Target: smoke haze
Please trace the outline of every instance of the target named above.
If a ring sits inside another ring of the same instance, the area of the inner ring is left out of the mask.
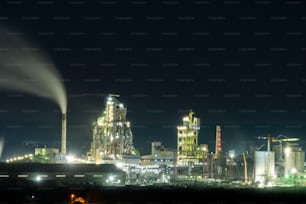
[[[53,64],[43,53],[40,49],[33,48],[30,44],[25,42],[19,35],[13,35],[7,28],[0,28],[0,89],[13,90],[19,91],[50,99],[59,105],[62,113],[67,113],[67,98],[65,88],[60,76]]]

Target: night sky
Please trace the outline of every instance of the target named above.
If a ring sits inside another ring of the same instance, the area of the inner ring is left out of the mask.
[[[157,140],[162,141],[166,147],[176,148],[176,126],[180,124],[182,116],[192,109],[201,120],[201,126],[199,142],[208,144],[211,151],[214,151],[215,124],[222,125],[223,150],[246,150],[249,145],[263,143],[255,138],[269,134],[276,136],[281,134],[302,139],[301,145],[306,148],[306,101],[305,97],[306,83],[306,1],[257,0],[237,1],[149,0],[61,1],[5,0],[0,2],[0,26],[5,26],[11,29],[11,35],[16,35],[25,39],[34,46],[28,52],[46,52],[63,77],[68,97],[68,152],[75,152],[80,155],[85,153],[89,149],[92,136],[92,124],[104,107],[105,95],[109,93],[120,94],[120,99],[128,108],[127,118],[131,121],[135,147],[142,153],[148,153],[151,142]],[[0,137],[4,138],[5,143],[2,158],[28,152],[36,145],[60,146],[61,116],[59,107],[52,101],[16,91],[0,91]]]

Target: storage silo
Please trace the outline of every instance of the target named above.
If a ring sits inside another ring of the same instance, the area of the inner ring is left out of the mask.
[[[283,156],[283,152],[282,145],[274,145],[273,147],[273,151],[275,154],[275,161],[278,162],[282,162],[284,160]]]
[[[304,167],[305,153],[306,152],[302,151],[300,147],[297,147],[287,146],[284,151],[285,159],[284,163],[285,169],[285,174],[288,175],[292,174],[292,172],[302,172],[304,171]]]
[[[275,163],[275,156],[274,152],[260,151],[255,151],[254,161],[255,163],[255,181],[264,182],[266,177],[272,176],[274,175]]]
[[[296,168],[298,172],[304,172],[304,166],[305,156],[305,152],[303,151],[297,151],[299,152],[295,152],[295,162]]]

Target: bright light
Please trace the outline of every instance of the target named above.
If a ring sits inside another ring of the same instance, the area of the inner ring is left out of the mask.
[[[297,173],[297,169],[296,168],[292,168],[291,171],[292,175],[293,174]]]
[[[118,168],[122,168],[123,167],[123,163],[121,162],[117,162],[116,165]]]
[[[67,155],[66,158],[68,162],[69,163],[74,161],[75,159],[76,158],[72,155]]]
[[[284,151],[287,156],[288,156],[291,151],[291,148],[290,147],[286,147]]]
[[[115,181],[115,177],[112,175],[110,175],[106,181],[106,183],[113,183]]]
[[[36,179],[34,179],[38,182],[41,181],[41,177],[40,176],[36,176]]]
[[[185,126],[178,126],[176,127],[180,130],[186,130],[188,128]]]
[[[110,175],[109,177],[109,181],[111,181],[111,182],[115,180],[113,179],[115,179],[113,175]]]

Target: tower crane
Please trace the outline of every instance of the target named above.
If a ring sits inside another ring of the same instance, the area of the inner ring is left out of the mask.
[[[272,142],[281,142],[279,143],[283,142],[287,142],[298,141],[301,139],[299,138],[290,138],[284,135],[280,135],[275,138],[272,138]]]
[[[256,151],[260,151],[258,150],[262,149],[262,147],[266,144],[262,144],[262,145],[256,148]]]
[[[286,136],[282,135],[277,136],[276,138],[272,138],[272,142],[277,142],[279,143],[280,153],[280,158],[283,159],[283,142],[293,142],[298,141],[301,139],[299,138],[290,138]]]
[[[280,135],[276,137],[272,137],[269,133],[267,136],[268,137],[258,137],[258,139],[267,139],[267,152],[271,151],[270,150],[270,143],[273,142],[279,142],[279,143],[281,146],[281,151],[282,149],[282,142],[289,142],[298,141],[301,139],[299,138],[290,138],[284,135]]]
[[[266,137],[258,137],[258,139],[266,139],[267,141],[267,152],[270,152],[270,145],[272,137],[269,133]]]

